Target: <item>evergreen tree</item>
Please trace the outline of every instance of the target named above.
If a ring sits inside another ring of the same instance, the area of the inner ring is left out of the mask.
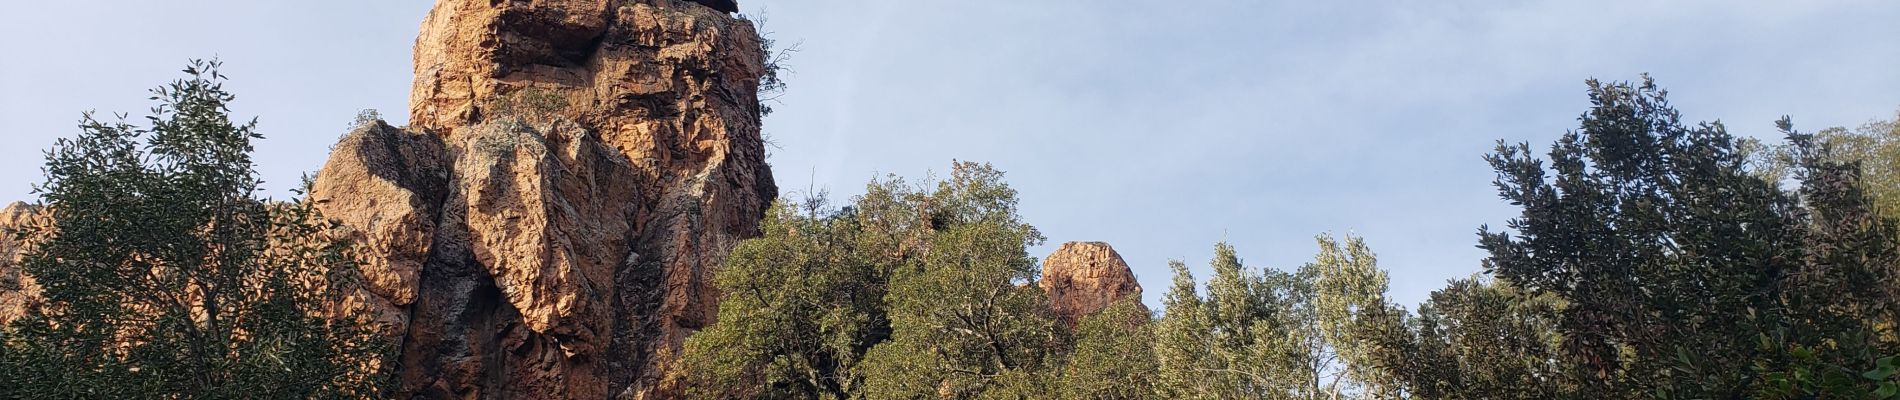
[[[1452,280],[1447,287],[1433,292],[1422,307],[1414,329],[1416,333],[1415,356],[1395,363],[1386,362],[1418,399],[1539,399],[1570,398],[1575,394],[1567,389],[1566,371],[1551,361],[1558,353],[1561,340],[1556,324],[1562,302],[1549,295],[1534,296],[1523,293],[1505,281],[1472,279]]]
[[[1317,238],[1319,252],[1311,268],[1317,269],[1315,305],[1318,315],[1317,321],[1326,341],[1341,360],[1350,384],[1364,394],[1386,398],[1399,397],[1400,389],[1390,373],[1377,367],[1381,352],[1392,351],[1403,344],[1392,342],[1404,334],[1403,323],[1404,311],[1386,300],[1388,281],[1386,272],[1378,267],[1376,257],[1360,237],[1347,236],[1343,245],[1334,237],[1323,235]]]
[[[1553,295],[1564,303],[1557,326],[1563,335],[1561,358],[1583,392],[1591,396],[1634,397],[1739,398],[1761,385],[1763,373],[1753,368],[1737,368],[1777,357],[1783,339],[1791,345],[1835,347],[1829,343],[1864,343],[1877,327],[1855,316],[1887,314],[1894,301],[1874,288],[1892,284],[1892,228],[1870,216],[1853,175],[1814,156],[1801,157],[1792,173],[1804,183],[1798,194],[1784,191],[1758,171],[1751,171],[1749,153],[1718,123],[1684,125],[1659,88],[1647,78],[1639,84],[1589,82],[1592,109],[1581,118],[1581,129],[1565,134],[1550,151],[1550,169],[1530,154],[1529,145],[1501,146],[1488,158],[1497,172],[1500,195],[1523,210],[1508,226],[1514,233],[1481,230],[1480,247],[1489,251],[1488,270],[1536,295]],[[1794,133],[1783,123],[1800,155],[1819,150],[1805,136]],[[1847,363],[1856,351],[1836,347],[1827,360]],[[1854,285],[1835,286],[1851,275],[1865,279]]]
[[[897,177],[870,183],[867,193],[842,210],[827,209],[820,198],[799,205],[776,205],[763,223],[764,236],[743,242],[715,274],[715,283],[725,295],[718,322],[688,340],[680,368],[667,380],[671,388],[693,398],[1043,398],[1054,396],[1069,341],[1048,312],[1046,299],[1033,282],[1040,270],[1026,250],[1044,239],[1017,215],[1015,192],[1002,182],[1002,173],[984,164],[957,163],[949,179],[931,187],[913,188]],[[1104,328],[1083,338],[1090,343],[1116,343],[1128,339],[1112,332],[1139,332]]]
[[[1133,298],[1118,300],[1105,310],[1082,318],[1076,325],[1074,344],[1062,373],[1060,388],[1061,398],[1076,400],[1119,400],[1160,399],[1156,386],[1158,364],[1153,348],[1156,338],[1150,314]]]
[[[1306,268],[1295,274],[1274,270],[1245,268],[1231,245],[1218,243],[1205,298],[1198,294],[1192,277],[1182,263],[1174,262],[1175,282],[1163,300],[1167,310],[1157,326],[1157,340],[1154,351],[1159,362],[1159,391],[1168,398],[1217,399],[1256,398],[1279,399],[1316,399],[1338,392],[1338,360],[1317,324],[1314,280],[1318,269]]]
[[[325,315],[341,315],[339,301],[355,281],[355,266],[345,255],[345,243],[327,237],[328,228],[307,202],[274,203],[257,197],[258,181],[249,154],[257,134],[254,121],[235,125],[226,106],[235,98],[223,90],[217,62],[193,62],[184,71],[189,77],[155,90],[149,128],[95,121],[88,113],[77,138],[60,140],[47,155],[46,183],[37,188],[52,222],[35,230],[36,247],[24,258],[23,269],[43,286],[44,304],[11,326],[0,348],[0,398],[361,398],[379,395],[386,344],[361,319],[326,319]]]
[[[782,202],[770,209],[761,225],[764,236],[741,243],[715,274],[715,283],[724,295],[718,322],[688,339],[682,367],[676,370],[668,383],[684,390],[691,398],[802,398],[849,399],[860,391],[864,377],[855,369],[867,350],[890,337],[890,325],[883,306],[887,277],[896,258],[883,257],[892,246],[862,229],[866,223],[854,209],[827,210],[822,196],[797,205]]]
[[[915,208],[931,228],[922,238],[922,258],[898,267],[891,275],[887,300],[892,327],[892,339],[871,349],[865,358],[867,397],[890,399],[929,398],[1048,398],[1055,383],[1051,370],[1062,341],[1041,290],[1032,283],[1039,273],[1036,260],[1026,250],[1045,239],[1016,213],[1016,192],[1001,181],[1002,173],[986,165],[966,162],[957,164],[948,180],[942,182]]]

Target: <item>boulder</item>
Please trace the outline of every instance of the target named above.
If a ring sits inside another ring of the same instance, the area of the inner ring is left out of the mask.
[[[1123,259],[1109,244],[1101,242],[1066,242],[1043,260],[1042,278],[1039,284],[1049,298],[1051,308],[1060,320],[1072,326],[1083,317],[1101,311],[1119,299],[1130,298],[1140,302],[1142,290],[1130,268]]]

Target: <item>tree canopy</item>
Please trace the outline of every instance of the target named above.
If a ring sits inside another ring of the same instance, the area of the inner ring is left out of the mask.
[[[257,197],[258,181],[249,154],[258,135],[255,122],[235,123],[228,116],[232,95],[224,91],[218,61],[191,63],[182,79],[152,91],[157,104],[143,127],[85,117],[78,137],[60,140],[47,154],[46,183],[36,188],[49,221],[28,231],[35,246],[25,255],[24,269],[43,289],[44,302],[0,333],[0,398],[365,398],[380,394],[386,344],[362,319],[330,317],[356,276],[343,242],[331,238],[324,222],[306,202],[277,203]]]
[[[1074,399],[1599,398],[1889,398],[1895,393],[1898,241],[1884,185],[1899,178],[1883,166],[1891,125],[1802,134],[1786,119],[1776,124],[1781,145],[1732,136],[1723,123],[1684,123],[1662,89],[1646,77],[1639,82],[1588,82],[1590,109],[1539,158],[1529,143],[1503,144],[1485,158],[1496,172],[1498,195],[1520,211],[1500,229],[1480,228],[1477,245],[1488,253],[1480,275],[1450,281],[1413,312],[1387,298],[1388,275],[1363,237],[1320,235],[1311,263],[1280,268],[1246,264],[1233,244],[1217,243],[1205,282],[1176,260],[1159,319],[1122,304],[1086,318],[1072,330],[1053,322],[1034,284],[1038,265],[1024,250],[1043,239],[1016,214],[1015,194],[989,166],[960,163],[946,181],[913,189],[898,178],[875,181],[850,206],[831,210],[821,201],[779,205],[767,219],[766,235],[742,245],[718,275],[728,299],[718,323],[691,340],[682,382],[699,398],[1070,398]]]

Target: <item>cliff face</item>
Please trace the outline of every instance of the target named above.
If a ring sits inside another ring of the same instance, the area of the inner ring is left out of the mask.
[[[390,334],[400,340],[401,397],[456,398],[647,398],[686,335],[712,322],[718,297],[710,283],[711,271],[738,241],[757,234],[757,222],[777,191],[763,157],[757,91],[765,57],[753,25],[714,8],[672,0],[439,0],[423,25],[416,47],[409,129],[369,123],[344,137],[316,178],[311,197],[359,243],[367,280],[360,305],[390,323]]]
[[[1106,242],[1066,242],[1043,260],[1043,276],[1039,284],[1049,298],[1054,312],[1064,322],[1072,326],[1083,317],[1105,309],[1117,300],[1128,298],[1139,300],[1142,290],[1131,270],[1121,256]]]

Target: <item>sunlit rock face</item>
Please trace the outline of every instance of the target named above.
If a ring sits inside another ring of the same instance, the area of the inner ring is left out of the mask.
[[[1039,284],[1049,298],[1052,311],[1064,322],[1072,326],[1083,317],[1103,310],[1116,301],[1125,298],[1140,299],[1142,290],[1130,268],[1119,254],[1109,244],[1101,242],[1067,242],[1043,260],[1042,278]]]
[[[21,230],[30,228],[43,220],[45,213],[38,207],[19,202],[14,202],[0,209],[0,325],[8,324],[24,315],[29,308],[40,301],[40,288],[32,277],[24,274],[20,264],[24,255],[31,247],[31,240],[20,235]]]
[[[407,129],[369,122],[343,138],[317,176],[310,197],[358,243],[366,277],[360,308],[377,314],[400,344],[401,398],[652,398],[655,385],[687,335],[713,322],[718,298],[710,272],[740,240],[757,235],[757,222],[777,191],[764,157],[757,89],[766,58],[752,23],[703,4],[671,0],[439,0],[425,21],[415,47],[415,77]]]

